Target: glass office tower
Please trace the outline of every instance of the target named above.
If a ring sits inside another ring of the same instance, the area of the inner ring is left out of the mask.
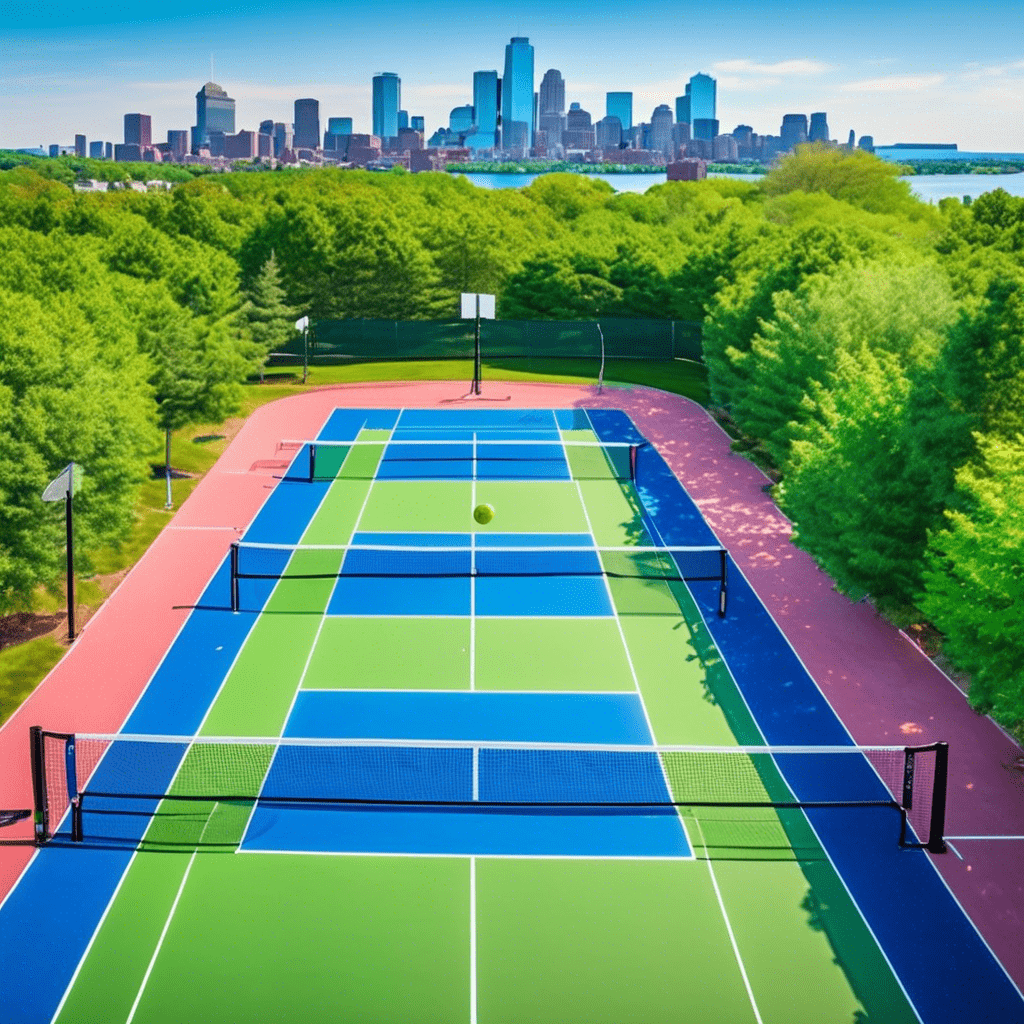
[[[475,72],[473,78],[473,99],[474,121],[478,130],[466,139],[466,144],[475,150],[496,148],[497,142],[498,101],[499,94],[497,70]]]
[[[606,116],[618,118],[622,132],[626,132],[632,128],[633,124],[632,112],[633,100],[633,92],[607,92],[606,97]]]
[[[534,50],[527,37],[512,37],[510,43],[506,46],[501,108],[502,126],[502,149],[525,156],[532,146],[534,131]]]
[[[697,120],[714,120],[716,116],[716,80],[705,74],[699,73],[690,78],[686,91],[690,101],[689,110],[691,123]]]
[[[321,140],[319,110],[319,101],[313,98],[305,98],[294,101],[294,148],[315,150],[321,147]]]
[[[372,134],[383,140],[397,138],[399,126],[399,111],[401,107],[401,84],[399,76],[392,72],[384,72],[372,78]]]
[[[235,100],[227,95],[226,91],[221,86],[209,81],[196,93],[196,123],[192,131],[192,151],[209,144],[209,131],[218,131],[228,134],[235,134]]]

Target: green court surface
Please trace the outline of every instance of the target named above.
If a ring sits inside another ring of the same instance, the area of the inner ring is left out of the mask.
[[[565,857],[253,852],[240,848],[254,801],[162,805],[113,899],[56,1019],[64,1024],[117,1021],[156,1024],[294,1021],[507,1024],[908,1024],[917,1018],[869,931],[800,812],[726,808],[680,809],[692,857]],[[335,580],[281,580],[252,629],[199,730],[206,736],[280,737],[298,699],[368,691],[638,695],[653,741],[662,744],[736,745],[760,742],[760,735],[684,584],[609,578],[610,616],[326,615]],[[372,480],[383,446],[339,455],[335,479],[302,538],[304,544],[347,544],[356,533],[589,533],[601,546],[650,545],[631,484],[599,479],[589,451],[579,481]],[[298,553],[291,567],[331,573],[340,566],[340,552]],[[494,504],[496,520],[481,528],[469,515],[474,501]],[[186,788],[201,766],[187,762],[175,784]],[[360,438],[385,441],[391,432],[364,431]],[[572,430],[565,439],[595,440],[594,433]],[[246,797],[249,780],[238,776],[236,795]]]

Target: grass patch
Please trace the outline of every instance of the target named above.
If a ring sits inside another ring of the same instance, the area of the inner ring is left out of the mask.
[[[35,688],[38,683],[56,664],[64,654],[64,647],[51,637],[40,638],[0,651],[0,723],[6,721]]]

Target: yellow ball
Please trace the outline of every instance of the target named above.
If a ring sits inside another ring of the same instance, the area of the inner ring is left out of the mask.
[[[493,519],[495,512],[492,506],[488,504],[480,504],[474,510],[473,515],[476,522],[482,525],[489,523]]]

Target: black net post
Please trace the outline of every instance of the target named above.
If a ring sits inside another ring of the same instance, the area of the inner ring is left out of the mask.
[[[474,349],[474,375],[472,385],[472,394],[481,395],[482,366],[481,343],[481,321],[479,305],[480,303],[480,298],[478,294],[476,298],[477,316],[476,314]]]
[[[724,618],[727,610],[727,551],[723,548],[720,552],[720,569],[721,573],[720,580],[719,605],[718,612],[719,616]]]
[[[239,598],[239,545],[237,541],[231,544],[230,555],[230,589],[231,611],[238,612],[240,603]]]
[[[935,764],[929,835],[927,849],[934,853],[945,853],[947,848],[943,837],[945,822],[948,768],[948,742],[938,742],[935,747]]]
[[[49,837],[49,829],[43,734],[41,727],[33,726],[30,729],[30,752],[34,807],[34,834],[36,845],[43,845]]]
[[[309,481],[312,482],[315,480],[315,468],[316,452],[317,446],[311,443],[309,446]]]

